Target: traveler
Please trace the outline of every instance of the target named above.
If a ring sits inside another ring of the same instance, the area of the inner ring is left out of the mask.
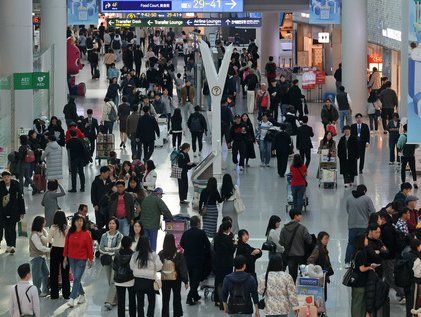
[[[389,152],[390,154],[389,165],[393,165],[395,162],[395,156],[396,158],[397,163],[400,163],[400,158],[398,154],[397,145],[399,138],[400,134],[400,123],[399,114],[394,112],[393,116],[393,120],[390,120],[387,126],[387,127],[389,134]]]
[[[335,72],[334,75],[334,77],[336,81],[337,92],[340,89],[338,88],[342,86],[342,63],[339,63],[338,67]]]
[[[338,110],[332,105],[332,101],[330,98],[326,98],[328,99],[325,99],[325,103],[322,108],[321,113],[321,118],[324,128],[325,132],[326,130],[327,125],[335,125],[338,120],[339,116]]]
[[[367,225],[369,222],[369,218],[370,214],[375,213],[375,209],[371,198],[366,195],[367,189],[365,185],[361,184],[357,186],[357,187],[346,200],[346,211],[348,215],[348,243],[345,256],[345,261],[346,269],[350,265],[352,257],[354,253],[355,241],[356,237],[360,236],[366,232]]]
[[[131,246],[132,251],[136,251],[136,247],[140,238],[141,237],[145,235],[143,224],[138,220],[133,223],[133,224],[130,228],[129,238],[130,236],[133,242]]]
[[[230,217],[232,225],[231,231],[234,235],[238,233],[239,229],[238,220],[238,214],[235,208],[235,204],[234,202],[236,198],[241,198],[239,187],[236,185],[234,185],[232,178],[230,174],[226,173],[223,177],[222,181],[221,192],[221,199],[223,203],[222,208],[222,217]]]
[[[200,113],[200,106],[195,106],[194,109],[195,112],[190,115],[187,122],[187,126],[191,132],[192,142],[193,154],[195,158],[197,157],[196,152],[197,147],[196,146],[196,140],[197,140],[199,152],[199,156],[201,156],[201,154],[203,146],[203,142],[202,138],[204,133],[207,134],[207,125],[205,117]]]
[[[367,249],[367,258],[370,263],[376,263],[381,265],[383,264],[383,260],[387,258],[389,254],[389,251],[384,244],[380,238],[381,232],[380,226],[376,223],[369,223],[367,230],[368,234],[367,235],[368,242]],[[381,266],[375,269],[378,276],[381,278],[383,277],[383,266]]]
[[[353,186],[355,176],[358,175],[357,168],[357,161],[359,157],[358,140],[355,136],[351,135],[351,128],[348,126],[344,126],[343,131],[344,135],[340,139],[338,146],[338,156],[340,163],[340,174],[342,174],[344,178],[345,187]]]
[[[190,204],[187,200],[186,202],[188,190],[188,181],[187,174],[188,170],[189,170],[196,166],[193,162],[190,161],[190,158],[188,153],[190,149],[190,145],[187,143],[183,143],[180,148],[180,155],[178,159],[178,165],[182,170],[181,174],[181,178],[178,179],[178,184],[179,196],[180,204]]]
[[[52,116],[50,120],[50,123],[47,129],[46,133],[47,135],[50,134],[55,136],[57,142],[60,146],[64,146],[65,142],[65,138],[64,131],[62,127],[62,123],[61,122],[56,116]]]
[[[260,89],[257,91],[256,96],[256,106],[258,110],[258,119],[260,119],[263,113],[264,113],[270,110],[270,97],[269,93],[267,89],[267,85],[265,83],[261,83],[260,85]]]
[[[259,81],[254,69],[250,68],[249,73],[246,77],[245,79],[247,94],[247,110],[248,114],[253,114],[255,107],[255,103],[256,97],[255,97],[257,85],[258,85]]]
[[[193,111],[193,104],[195,101],[195,89],[192,85],[191,87],[191,82],[188,80],[186,80],[185,85],[180,91],[181,95],[181,107],[183,114],[184,120],[187,124],[187,121],[190,115]]]
[[[83,139],[85,136],[81,129],[79,129],[78,124],[75,122],[70,122],[68,126],[68,129],[65,134],[65,143],[69,143],[68,142],[71,138],[71,131],[75,131],[78,139]],[[79,122],[79,119],[78,120]]]
[[[140,77],[140,74],[142,66],[142,60],[144,56],[143,52],[140,46],[141,45],[137,45],[135,50],[134,51],[134,60],[136,73],[136,77]]]
[[[233,115],[232,111],[228,108],[227,99],[225,98],[221,100],[221,143],[225,135],[225,141],[227,145],[230,144],[231,140],[231,127],[233,120]]]
[[[308,184],[306,179],[307,175],[307,167],[303,163],[299,154],[294,154],[293,161],[290,167],[291,179],[291,189],[293,200],[293,208],[301,213],[303,207],[306,204],[305,197],[306,188]]]
[[[258,278],[258,293],[264,297],[265,307],[263,310],[266,316],[274,316],[287,317],[292,310],[296,310],[298,306],[299,306],[294,282],[290,274],[284,272],[283,261],[282,257],[277,254],[270,258],[267,269],[266,274]]]
[[[362,174],[363,173],[365,157],[366,148],[369,147],[370,143],[370,131],[368,125],[362,122],[362,114],[360,113],[355,114],[356,123],[352,124],[351,129],[351,135],[357,138],[358,144],[359,169],[360,174]]]
[[[128,291],[129,299],[129,317],[136,317],[136,294],[134,288],[134,279],[133,272],[130,267],[130,262],[133,252],[131,248],[132,246],[132,239],[126,236],[121,238],[121,247],[115,255],[113,260],[112,260],[113,278],[116,289],[117,295],[117,305],[118,317],[122,317],[126,316],[125,312],[126,294],[126,290]]]
[[[371,132],[377,132],[378,130],[378,117],[380,116],[382,104],[378,97],[377,92],[372,90],[367,100],[367,113],[369,117],[370,129]]]
[[[336,151],[337,153],[336,146],[336,141],[334,140],[331,132],[327,131],[327,133],[326,131],[322,140],[321,140],[319,145],[318,152],[320,155],[322,152],[322,150],[328,150],[328,154],[332,156],[336,156]]]
[[[273,124],[268,120],[268,116],[266,112],[261,115],[261,120],[258,124],[256,138],[259,142],[259,146],[261,163],[260,167],[270,167],[269,162],[270,164],[272,145],[272,139],[268,133],[271,128],[272,128]]]
[[[277,66],[275,62],[274,63],[274,58],[273,56],[269,56],[269,61],[266,63],[265,68],[265,70],[268,83],[269,82],[274,79],[276,78],[276,70]]]
[[[230,129],[230,135],[229,139],[233,141],[231,146],[232,150],[232,158],[235,165],[239,164],[240,168],[240,172],[244,170],[244,163],[246,156],[246,140],[247,134],[245,125],[241,121],[241,115],[236,115],[233,123]],[[239,160],[237,159],[239,154]]]
[[[232,224],[230,221],[223,221],[219,227],[218,232],[213,241],[214,249],[214,262],[215,284],[215,290],[214,297],[215,305],[220,307],[221,310],[223,310],[223,306],[221,296],[222,286],[225,276],[232,273],[233,264],[233,260],[234,254],[236,250],[236,245],[234,241],[234,235],[232,231],[231,232]]]
[[[400,190],[394,197],[393,201],[398,203],[401,209],[405,207],[405,202],[407,197],[411,195],[412,189],[413,188],[411,184],[409,182],[405,182],[400,185]]]
[[[99,247],[99,251],[101,255],[101,263],[107,277],[109,287],[107,297],[105,301],[105,305],[106,310],[111,310],[113,305],[114,307],[117,303],[116,290],[113,277],[112,262],[113,258],[117,253],[121,247],[121,243],[123,236],[118,230],[119,228],[119,220],[112,216],[109,220],[107,225],[108,231],[103,234],[100,241]]]
[[[48,242],[51,246],[50,257],[50,291],[51,299],[59,299],[59,275],[61,278],[61,286],[63,298],[68,300],[70,295],[69,268],[67,265],[66,268],[63,264],[64,259],[63,254],[66,236],[69,229],[66,216],[64,212],[58,209],[54,215],[53,223],[48,233]]]
[[[396,93],[391,87],[392,85],[390,81],[385,82],[385,89],[380,93],[379,98],[382,104],[382,122],[383,126],[384,134],[387,134],[387,130],[388,122],[393,119],[393,115],[395,111],[396,108],[397,111],[398,107],[398,97]]]
[[[278,119],[278,111],[281,101],[282,95],[282,91],[280,86],[275,78],[269,81],[269,84],[270,82],[268,89],[270,96],[270,116],[276,120]]]
[[[33,174],[32,164],[35,160],[35,156],[33,152],[30,148],[28,142],[28,136],[26,135],[19,136],[20,145],[18,149],[18,159],[16,171],[16,177],[18,178],[21,190],[25,187],[28,188],[30,184],[32,188],[33,193],[37,192],[32,180],[32,172]],[[25,177],[25,182],[23,181]]]
[[[48,143],[46,147],[41,156],[41,161],[46,161],[46,180],[56,180],[63,179],[63,167],[62,154],[62,150],[61,146],[57,143],[55,135],[49,134],[48,137]]]
[[[246,258],[247,262],[247,266],[245,271],[251,275],[256,279],[255,264],[256,260],[262,256],[262,250],[258,248],[254,248],[250,246],[247,242],[249,241],[249,235],[248,230],[242,229],[238,232],[237,249],[236,256],[242,255]]]
[[[172,135],[172,144],[173,148],[180,148],[182,139],[183,132],[181,110],[178,108],[176,108],[171,118],[171,127],[170,132]]]
[[[310,245],[312,242],[312,237],[309,233],[307,229],[304,225],[300,224],[302,217],[301,212],[292,208],[289,212],[289,214],[291,221],[284,226],[281,231],[279,242],[285,249],[284,254],[284,261],[285,267],[288,266],[288,270],[294,281],[296,280],[298,272],[298,268],[300,264],[306,264],[305,253],[305,249],[306,245]]]
[[[145,190],[149,191],[153,191],[156,187],[157,173],[155,169],[155,165],[153,161],[148,159],[145,163],[145,173],[142,180],[142,185]]]
[[[93,110],[88,108],[87,112],[87,116],[83,121],[83,132],[85,136],[89,139],[91,148],[91,155],[92,157],[95,150],[95,143],[99,130],[98,120],[97,119],[93,117]]]
[[[125,192],[125,180],[118,180],[115,184],[117,188],[117,192],[111,194],[109,198],[109,208],[108,219],[116,217],[119,223],[118,228],[119,232],[124,236],[129,236],[129,231],[130,225],[134,217],[134,198],[132,194]]]
[[[81,282],[87,263],[89,269],[93,264],[93,246],[91,234],[86,228],[85,218],[79,215],[75,215],[72,220],[72,224],[66,237],[63,254],[64,258],[63,264],[65,268],[69,265],[74,277],[73,285],[69,300],[66,305],[73,308],[76,303],[76,299],[78,296],[77,304],[81,304],[86,302],[84,289],[83,288]]]
[[[118,83],[118,77],[116,76],[110,78],[110,83],[107,89],[105,97],[109,99],[113,102],[115,106],[119,105],[120,96],[119,95],[119,91],[123,89],[122,88]],[[110,73],[114,68],[110,68],[108,72]]]
[[[133,272],[135,278],[135,282],[134,286],[136,291],[138,316],[145,316],[144,311],[144,296],[147,295],[148,299],[147,317],[154,317],[155,304],[156,296],[154,288],[154,283],[156,279],[156,275],[158,271],[161,271],[162,267],[162,263],[159,258],[151,249],[149,239],[146,237],[141,237],[134,253],[130,261],[130,268]]]
[[[336,95],[334,104],[338,110],[339,114],[339,119],[340,129],[343,130],[345,125],[345,120],[348,126],[352,125],[352,119],[351,115],[352,111],[351,106],[351,99],[349,95],[345,90],[345,87],[341,86],[340,85],[337,95]]]
[[[297,142],[296,146],[299,151],[301,159],[304,162],[305,159],[305,164],[308,169],[311,159],[311,149],[313,148],[311,140],[312,137],[314,137],[314,133],[312,127],[308,126],[308,117],[303,115],[302,120],[302,124],[301,126],[297,128]]]
[[[136,134],[138,123],[140,117],[140,113],[138,110],[138,106],[137,104],[132,106],[132,113],[127,117],[126,124],[126,131],[127,135],[131,142],[132,159],[141,159],[142,151],[140,142],[136,142]]]
[[[84,166],[86,165],[85,152],[84,146],[82,140],[77,137],[77,132],[73,130],[70,131],[71,139],[67,142],[66,147],[68,150],[70,161],[71,183],[71,189],[67,192],[73,193],[77,193],[76,186],[76,177],[78,173],[80,182],[80,192],[84,192],[85,188],[85,181]]]
[[[78,114],[77,113],[77,108],[75,103],[75,99],[73,97],[69,97],[68,99],[68,103],[64,106],[63,110],[64,118],[65,116],[65,120],[67,127],[72,122],[76,122],[79,118]]]
[[[188,272],[185,258],[181,252],[177,251],[174,235],[166,233],[164,240],[162,252],[161,250],[158,255],[163,265],[161,270],[162,292],[162,317],[169,317],[169,306],[171,291],[173,292],[173,315],[178,317],[183,315],[183,311],[181,301],[181,284],[183,283],[188,290]]]
[[[397,143],[397,149],[402,153],[401,162],[401,180],[403,184],[406,179],[406,166],[409,164],[413,180],[413,185],[415,189],[418,189],[417,180],[416,168],[415,151],[418,146],[417,144],[408,144],[407,135],[407,124],[403,124],[403,132],[400,136]]]
[[[9,308],[9,312],[11,317],[27,316],[31,316],[40,317],[40,307],[38,291],[30,282],[32,278],[31,270],[29,263],[24,263],[19,266],[17,270],[20,279],[19,282],[10,289]]]
[[[94,49],[88,51],[88,61],[90,65],[92,79],[97,79],[100,77],[98,76],[99,70],[98,68],[99,60],[98,50],[94,48]]]
[[[234,260],[234,265],[235,271],[224,278],[222,293],[222,297],[225,313],[231,316],[251,316],[253,313],[253,302],[254,304],[255,316],[258,317],[260,316],[258,305],[258,301],[257,284],[256,279],[246,272],[247,266],[247,259],[243,256],[239,256],[237,255]]]
[[[41,204],[44,208],[44,214],[46,222],[46,227],[52,226],[54,217],[57,210],[61,209],[60,208],[57,201],[58,197],[62,197],[66,195],[64,190],[57,180],[49,180],[47,184],[47,190],[44,194]],[[57,192],[57,189],[60,189],[60,192]]]
[[[418,239],[412,239],[410,242],[410,250],[403,253],[403,264],[402,273],[407,276],[409,281],[409,285],[404,288],[406,304],[406,317],[410,317],[415,316],[410,312],[414,307],[414,293],[415,289],[418,285],[418,283],[415,283],[414,271],[412,270],[417,267],[414,264],[416,260],[421,258],[421,241]]]
[[[118,119],[120,122],[120,137],[121,141],[120,148],[122,147],[125,148],[125,144],[127,140],[127,119],[130,114],[131,108],[130,104],[127,101],[127,97],[123,95],[122,100],[123,103],[118,106]]]
[[[285,177],[288,162],[288,158],[290,154],[292,154],[294,149],[293,142],[290,135],[286,131],[286,125],[282,123],[280,125],[280,132],[275,135],[272,147],[273,151],[277,158],[277,170],[278,174],[281,178]]]
[[[190,228],[186,231],[183,234],[180,241],[180,246],[183,248],[189,275],[190,286],[190,290],[188,294],[186,303],[189,305],[195,305],[201,298],[198,293],[198,287],[203,278],[205,268],[208,263],[211,250],[211,246],[208,238],[205,232],[201,228],[201,222],[199,216],[193,216],[190,220]]]
[[[111,134],[113,133],[113,129],[114,123],[117,119],[118,117],[117,115],[118,111],[114,101],[106,97],[104,100],[105,103],[103,107],[102,116],[101,122],[103,123],[105,129],[105,133],[107,134]]]
[[[144,106],[143,109],[144,114],[140,117],[138,122],[136,136],[136,141],[141,143],[143,147],[144,157],[144,161],[149,160],[152,155],[154,151],[154,143],[156,138],[155,135],[159,138],[160,136],[160,132],[158,124],[155,118],[150,115],[150,106]]]
[[[417,205],[418,197],[411,195],[405,199],[405,207],[409,209],[410,214],[410,218],[407,222],[409,231],[411,233],[415,233],[417,229],[418,221],[419,223],[420,212],[416,207]]]
[[[265,235],[266,237],[266,241],[273,244],[275,247],[274,249],[269,251],[269,261],[273,256],[277,255],[281,256],[285,249],[279,242],[279,239],[281,231],[281,219],[280,217],[276,215],[272,215],[269,220]]]
[[[162,188],[157,187],[146,197],[144,199],[141,205],[140,221],[142,222],[146,237],[148,237],[150,241],[151,249],[155,252],[156,248],[158,231],[161,227],[161,214],[166,221],[172,220],[172,215],[169,209],[165,203],[162,199],[163,193],[164,195]]]
[[[378,67],[373,67],[372,72],[369,77],[369,81],[367,85],[367,87],[370,91],[370,93],[373,92],[377,92],[381,87],[381,77],[380,73],[377,68]]]
[[[218,213],[218,208],[217,204],[223,201],[217,188],[217,180],[213,177],[208,179],[207,185],[205,189],[201,191],[199,202],[199,213],[202,217],[203,225],[203,229],[206,233],[206,234],[210,239],[214,237],[216,233],[217,229]]]
[[[18,181],[12,179],[12,176],[10,172],[6,170],[1,173],[2,179],[0,182],[0,201],[2,202],[0,205],[0,244],[3,237],[3,229],[7,246],[6,253],[14,254],[16,246],[16,224],[25,216],[25,204],[22,191]]]
[[[292,85],[288,91],[288,98],[289,104],[293,106],[294,108],[294,114],[297,115],[297,111],[298,112],[300,120],[303,116],[303,111],[302,98],[306,98],[305,97],[302,93],[301,89],[299,87],[299,81],[296,79],[292,81]]]
[[[31,233],[29,239],[29,255],[31,258],[31,269],[32,273],[33,283],[37,288],[41,297],[46,297],[49,293],[49,287],[48,283],[49,277],[49,271],[46,262],[46,256],[50,253],[51,249],[47,245],[47,233],[44,227],[45,223],[45,218],[41,216],[36,216],[32,223],[31,229]]]
[[[254,146],[256,142],[256,140],[253,125],[247,113],[243,113],[241,117],[242,121],[242,122],[245,126],[246,132],[246,154],[245,165],[246,167],[250,167],[249,163],[249,159],[255,159],[256,157]]]
[[[100,175],[97,175],[92,183],[91,188],[91,201],[94,208],[95,214],[96,223],[98,228],[102,229],[106,225],[108,217],[108,212],[100,209],[100,204],[103,199],[111,188],[110,172],[110,168],[107,166],[100,166]]]

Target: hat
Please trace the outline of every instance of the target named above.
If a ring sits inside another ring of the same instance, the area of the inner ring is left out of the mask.
[[[71,121],[68,126],[70,127],[71,126],[77,126],[77,124],[73,121]]]
[[[418,197],[411,195],[407,197],[406,196],[405,203],[408,204],[410,202],[419,200]]]
[[[153,193],[156,194],[164,194],[163,189],[159,187],[158,187],[154,189]]]
[[[240,118],[242,117],[238,114],[237,113],[234,117],[236,120],[236,118]]]
[[[5,170],[4,170],[1,175],[2,177],[7,176],[11,176],[13,175],[9,172],[11,171]]]

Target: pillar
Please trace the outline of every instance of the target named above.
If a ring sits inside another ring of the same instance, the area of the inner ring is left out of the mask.
[[[66,0],[41,0],[41,50],[43,51],[53,47],[52,52],[52,62],[50,74],[50,88],[53,94],[50,94],[51,104],[50,114],[54,114],[61,113],[62,107],[66,104],[67,94],[67,85],[66,83],[67,69],[66,56],[67,58],[66,39],[66,27],[67,15]],[[43,70],[48,72],[48,69]]]
[[[18,1],[0,1],[0,62],[0,73],[4,75],[10,75],[14,73],[25,72],[33,72],[33,49],[32,0],[20,0]],[[16,90],[14,96],[14,111],[12,129],[14,129],[13,136],[17,138],[17,132],[20,127],[28,129],[32,127],[33,115],[33,90]]]
[[[274,12],[262,12],[261,42],[260,53],[260,63],[261,71],[264,72],[264,68],[270,56],[274,56],[274,62],[279,65],[280,48],[279,29],[279,25],[280,13],[276,11]]]
[[[343,0],[342,23],[342,52],[343,60],[342,65],[343,70],[342,75],[343,81],[343,85],[350,96],[352,101],[352,107],[353,113],[366,113],[367,85],[366,87],[367,69],[367,0]]]
[[[401,46],[400,81],[400,100],[398,110],[400,117],[407,117],[408,94],[409,90],[408,66],[409,46],[409,0],[402,0],[401,3],[402,27],[401,28]]]

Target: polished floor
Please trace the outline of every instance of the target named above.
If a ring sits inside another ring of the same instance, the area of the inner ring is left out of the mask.
[[[310,203],[302,222],[314,235],[323,230],[329,232],[332,238],[328,247],[335,273],[328,288],[327,314],[333,317],[350,317],[350,289],[342,286],[341,282],[344,271],[344,256],[347,238],[347,219],[344,202],[351,190],[343,188],[343,178],[339,177],[338,189],[321,189],[315,176],[317,171],[318,159],[315,151],[313,151],[309,177],[308,197]],[[250,232],[251,244],[259,248],[265,239],[264,235],[269,217],[274,214],[279,215],[284,223],[288,221],[285,206],[287,199],[286,180],[279,178],[274,167],[276,162],[272,160],[270,168],[260,168],[258,160],[253,160],[249,169],[241,175],[231,169],[227,170],[233,175],[240,188],[247,209],[245,213],[239,216],[240,227],[245,228]],[[372,135],[372,141],[367,153],[364,173],[357,178],[357,182],[365,184],[377,210],[388,203],[399,188],[400,178],[396,170],[388,165],[388,137],[381,134]],[[116,309],[107,313],[103,307],[108,285],[101,264],[97,260],[93,268],[86,270],[83,282],[87,293],[87,303],[72,309],[68,308],[63,299],[53,301],[47,298],[41,300],[41,316],[116,316]],[[22,263],[29,261],[27,238],[18,238],[18,247],[15,255],[4,254],[5,246],[4,241],[0,253],[0,316],[8,316],[8,299],[9,289],[16,281],[16,267]],[[162,148],[157,148],[152,156],[157,166],[158,177],[157,184],[165,190],[164,200],[170,208],[173,214],[184,213],[192,214],[191,208],[181,208],[178,203],[177,184],[170,176],[169,156],[171,149],[168,143]],[[82,112],[91,106],[97,116],[101,113],[102,100],[105,94],[106,82],[104,78],[95,81],[90,80],[87,67],[77,79],[86,81],[88,89],[86,98],[78,100],[79,111]],[[85,168],[87,179],[87,191],[83,193],[68,194],[58,202],[67,213],[74,212],[80,203],[87,203],[90,207],[90,214],[93,211],[90,204],[90,183],[98,172],[99,165],[91,164]],[[224,316],[209,300],[201,300],[200,305],[188,307],[183,303],[185,316]],[[44,213],[40,204],[42,195],[31,196],[29,192],[25,192],[27,211],[26,220],[30,223],[34,216]],[[311,104],[310,109],[310,123],[317,133],[313,141],[315,149],[322,135],[322,126],[320,122],[320,104]],[[393,292],[391,292],[391,316],[404,316],[404,306],[398,305]],[[265,255],[255,263],[258,274],[265,272],[268,257]],[[65,180],[61,181],[65,188],[69,186],[67,163],[64,162]],[[130,157],[130,150],[116,150],[122,159]],[[160,316],[161,302],[159,296],[154,316]],[[209,152],[209,143],[205,143],[204,155]],[[190,202],[193,191],[192,185],[189,190]],[[162,243],[163,231],[158,235]],[[240,103],[236,112],[242,112]],[[185,291],[183,291],[183,302],[185,299]],[[118,135],[117,126],[114,134]]]

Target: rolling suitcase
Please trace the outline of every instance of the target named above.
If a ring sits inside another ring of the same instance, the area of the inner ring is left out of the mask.
[[[100,78],[100,71],[98,68],[94,70],[94,78],[98,78],[96,79]]]
[[[35,189],[40,192],[45,192],[46,190],[46,179],[44,173],[38,173],[40,174],[35,173],[33,177],[33,184]]]

